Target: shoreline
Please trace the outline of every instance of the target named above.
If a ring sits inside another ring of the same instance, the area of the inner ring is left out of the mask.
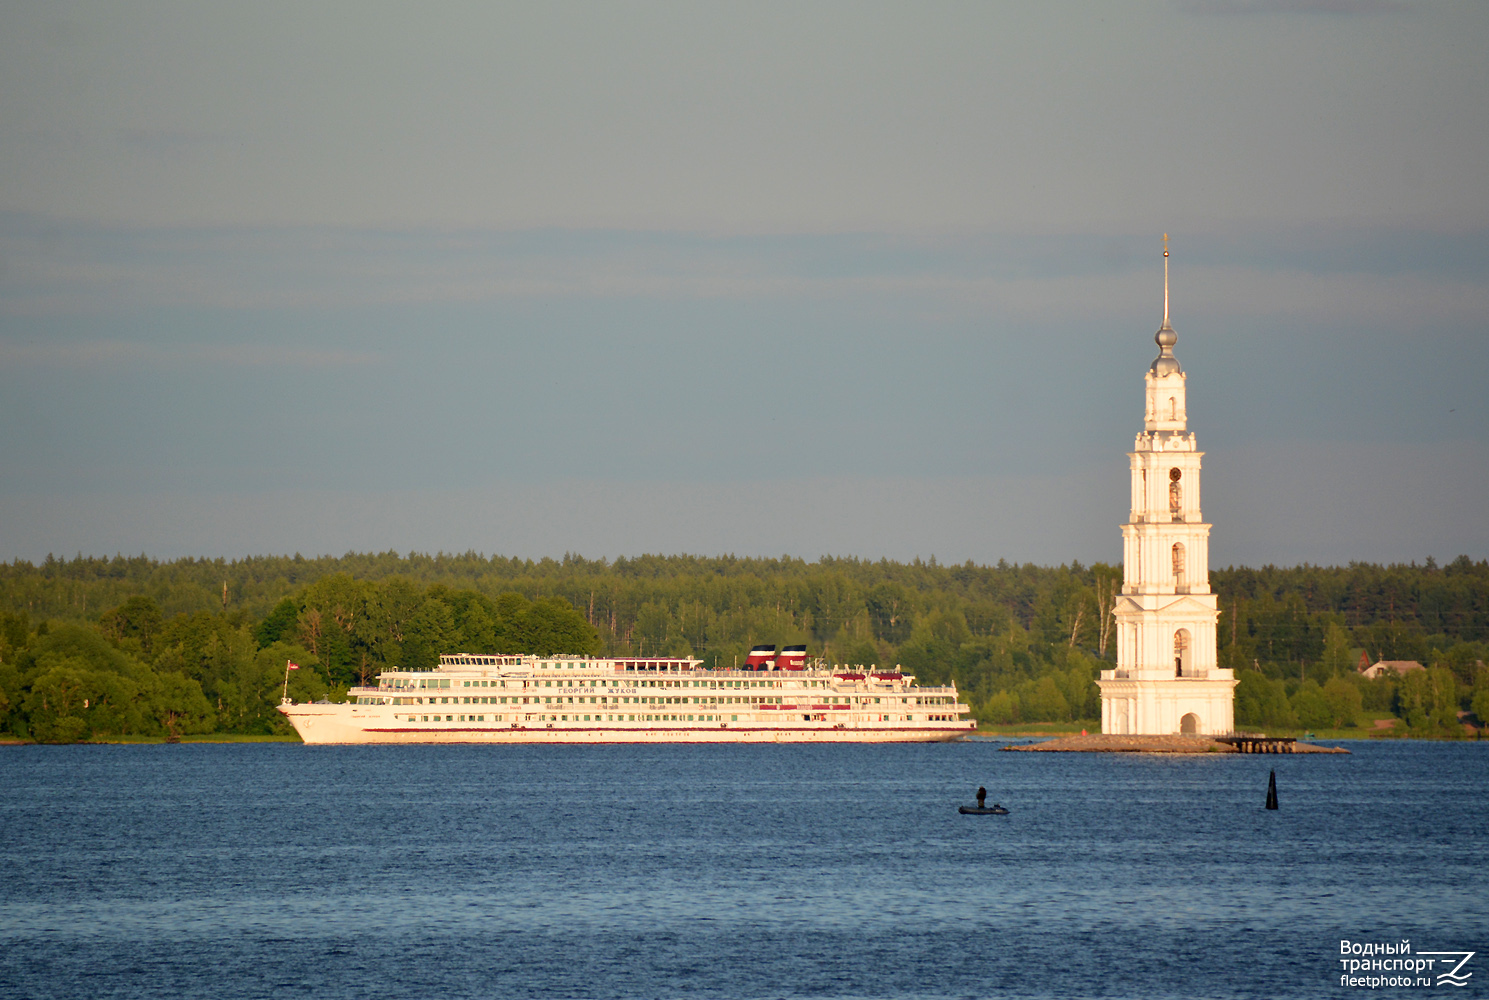
[[[203,734],[181,737],[178,744],[275,743],[302,743],[298,735],[293,733],[288,735],[262,734]],[[125,736],[82,740],[67,744],[51,744],[36,740],[8,736],[0,738],[0,746],[63,745],[162,745],[170,742],[165,736]]]
[[[1216,742],[1209,737],[1175,736],[1171,738],[1202,741],[1200,747],[1181,750],[1107,746],[1071,746],[1069,742],[1094,741],[1167,739],[1171,737],[1108,737],[1103,734],[1088,734],[1032,729],[997,731],[975,731],[951,742],[1002,742],[1034,739],[1042,742],[1003,748],[1029,751],[1043,746],[1046,752],[1070,751],[1103,752],[1185,752],[1190,753],[1239,752],[1225,744],[1218,744],[1212,749],[1205,747]],[[1388,735],[1362,730],[1358,732],[1324,731],[1310,736],[1314,740],[1384,743],[1402,741],[1445,742],[1477,742],[1483,738],[1474,736],[1452,737],[1398,733]],[[304,743],[296,733],[284,734],[203,734],[181,737],[180,744]],[[164,736],[138,736],[106,737],[82,740],[75,744],[45,744],[40,741],[6,735],[0,737],[0,748],[35,745],[153,745],[169,743]],[[1323,748],[1302,741],[1305,734],[1281,731],[1270,735],[1272,739],[1295,739],[1300,753],[1349,751]]]

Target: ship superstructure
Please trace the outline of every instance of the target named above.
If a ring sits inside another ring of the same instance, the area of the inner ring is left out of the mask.
[[[746,669],[708,670],[695,658],[663,658],[447,654],[432,671],[392,670],[380,674],[376,685],[352,688],[346,703],[283,703],[280,707],[306,743],[895,742],[952,740],[976,728],[954,687],[921,687],[901,671],[836,667],[808,658],[799,645],[768,657],[751,657]]]

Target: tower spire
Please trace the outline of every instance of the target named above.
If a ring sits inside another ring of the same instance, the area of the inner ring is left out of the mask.
[[[1169,313],[1168,234],[1163,236],[1164,282],[1164,297],[1163,322],[1154,339],[1160,348],[1160,354],[1149,369],[1159,377],[1181,372],[1179,364],[1173,354],[1172,349],[1177,340],[1177,336],[1171,325]]]
[[[1168,243],[1168,234],[1165,233],[1163,237],[1164,279],[1164,301],[1163,326],[1167,328],[1170,324],[1169,313],[1169,284],[1168,261],[1169,256]]]

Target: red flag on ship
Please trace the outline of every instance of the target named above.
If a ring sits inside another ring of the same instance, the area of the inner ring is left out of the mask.
[[[287,661],[287,670],[296,670],[301,669],[299,665],[291,661]]]

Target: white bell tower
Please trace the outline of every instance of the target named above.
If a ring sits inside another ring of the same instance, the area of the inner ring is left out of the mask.
[[[1131,512],[1124,526],[1123,586],[1113,611],[1117,624],[1117,668],[1100,672],[1103,734],[1227,734],[1234,730],[1233,693],[1237,682],[1232,670],[1218,668],[1216,646],[1217,601],[1208,584],[1208,540],[1210,527],[1201,514],[1201,457],[1194,434],[1187,429],[1186,378],[1172,350],[1178,338],[1169,321],[1168,248],[1164,235],[1164,316],[1155,340],[1161,351],[1146,375],[1145,426],[1130,454]]]

